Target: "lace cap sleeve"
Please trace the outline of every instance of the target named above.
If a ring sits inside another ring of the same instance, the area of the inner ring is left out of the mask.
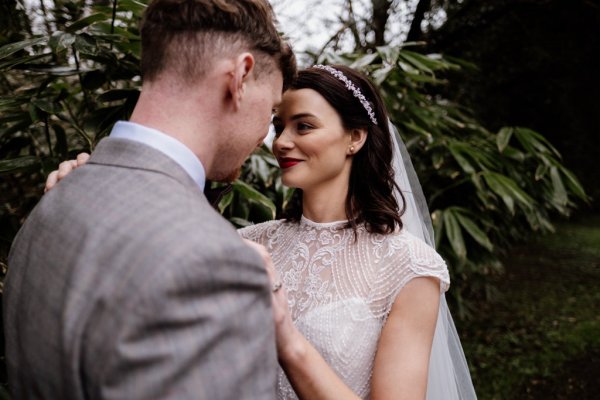
[[[450,280],[447,265],[440,255],[431,247],[421,240],[411,235],[407,235],[407,240],[409,255],[409,267],[414,276],[410,277],[432,277],[437,278],[440,282],[440,292],[442,293],[448,290],[450,285]]]

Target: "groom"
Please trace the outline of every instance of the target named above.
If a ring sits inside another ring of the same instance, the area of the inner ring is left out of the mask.
[[[277,33],[268,0],[155,0],[147,9],[142,26],[142,71],[144,80],[141,95],[129,122],[117,122],[110,136],[99,143],[87,164],[70,174],[36,206],[19,233],[9,256],[9,272],[4,289],[4,307],[7,363],[11,390],[15,399],[271,399],[275,396],[276,358],[268,279],[260,256],[244,244],[232,227],[213,210],[203,194],[205,179],[225,181],[235,178],[244,159],[261,143],[268,130],[272,108],[280,102],[283,87],[295,73],[294,55]]]

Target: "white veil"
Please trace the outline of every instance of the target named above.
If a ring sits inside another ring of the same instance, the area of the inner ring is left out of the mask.
[[[445,294],[442,293],[430,360],[427,393],[427,400],[471,400],[476,398],[468,367],[456,329],[445,299]],[[430,247],[435,247],[434,236],[430,214],[422,189],[406,148],[395,126],[390,122],[390,130],[394,147],[393,152],[393,165],[396,183],[401,190],[405,201],[405,212],[402,217],[403,227],[416,236],[423,239]]]

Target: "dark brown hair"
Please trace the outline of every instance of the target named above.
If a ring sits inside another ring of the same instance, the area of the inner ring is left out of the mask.
[[[175,72],[176,76],[186,82],[192,82],[201,77],[209,68],[213,59],[238,50],[247,50],[253,52],[256,60],[256,73],[270,72],[275,68],[279,68],[284,76],[284,89],[295,76],[296,68],[295,57],[289,45],[283,41],[275,26],[275,18],[271,7],[267,0],[153,0],[146,10],[141,27],[142,46],[141,69],[145,80],[152,81],[167,69]]]
[[[345,209],[349,226],[356,230],[357,224],[364,223],[369,232],[384,234],[393,232],[397,226],[402,227],[401,216],[404,211],[404,198],[399,190],[403,204],[401,211],[393,191],[397,188],[392,165],[392,144],[387,115],[381,96],[372,83],[364,76],[351,68],[341,65],[331,65],[341,72],[359,89],[369,102],[377,120],[377,126],[372,122],[365,108],[344,83],[327,71],[314,67],[300,71],[297,78],[290,87],[291,90],[308,88],[317,91],[338,113],[346,130],[363,129],[367,131],[366,141],[362,148],[354,155],[349,180],[349,186]],[[302,213],[301,190],[297,190],[299,197],[292,201],[286,212],[288,219],[298,221]]]

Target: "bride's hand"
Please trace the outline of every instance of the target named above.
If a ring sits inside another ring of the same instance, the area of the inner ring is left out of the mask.
[[[272,291],[272,298],[273,314],[276,332],[276,340],[278,356],[281,358],[285,356],[287,352],[295,351],[297,340],[300,334],[293,323],[289,309],[286,289],[282,284],[281,278],[275,269],[270,255],[265,247],[250,240],[244,239],[247,244],[260,254],[264,262],[271,283]]]
[[[60,163],[58,169],[53,171],[48,175],[45,186],[44,192],[46,192],[53,188],[57,183],[71,172],[76,168],[81,166],[85,164],[88,160],[90,156],[88,153],[80,153],[75,160],[68,160]]]

